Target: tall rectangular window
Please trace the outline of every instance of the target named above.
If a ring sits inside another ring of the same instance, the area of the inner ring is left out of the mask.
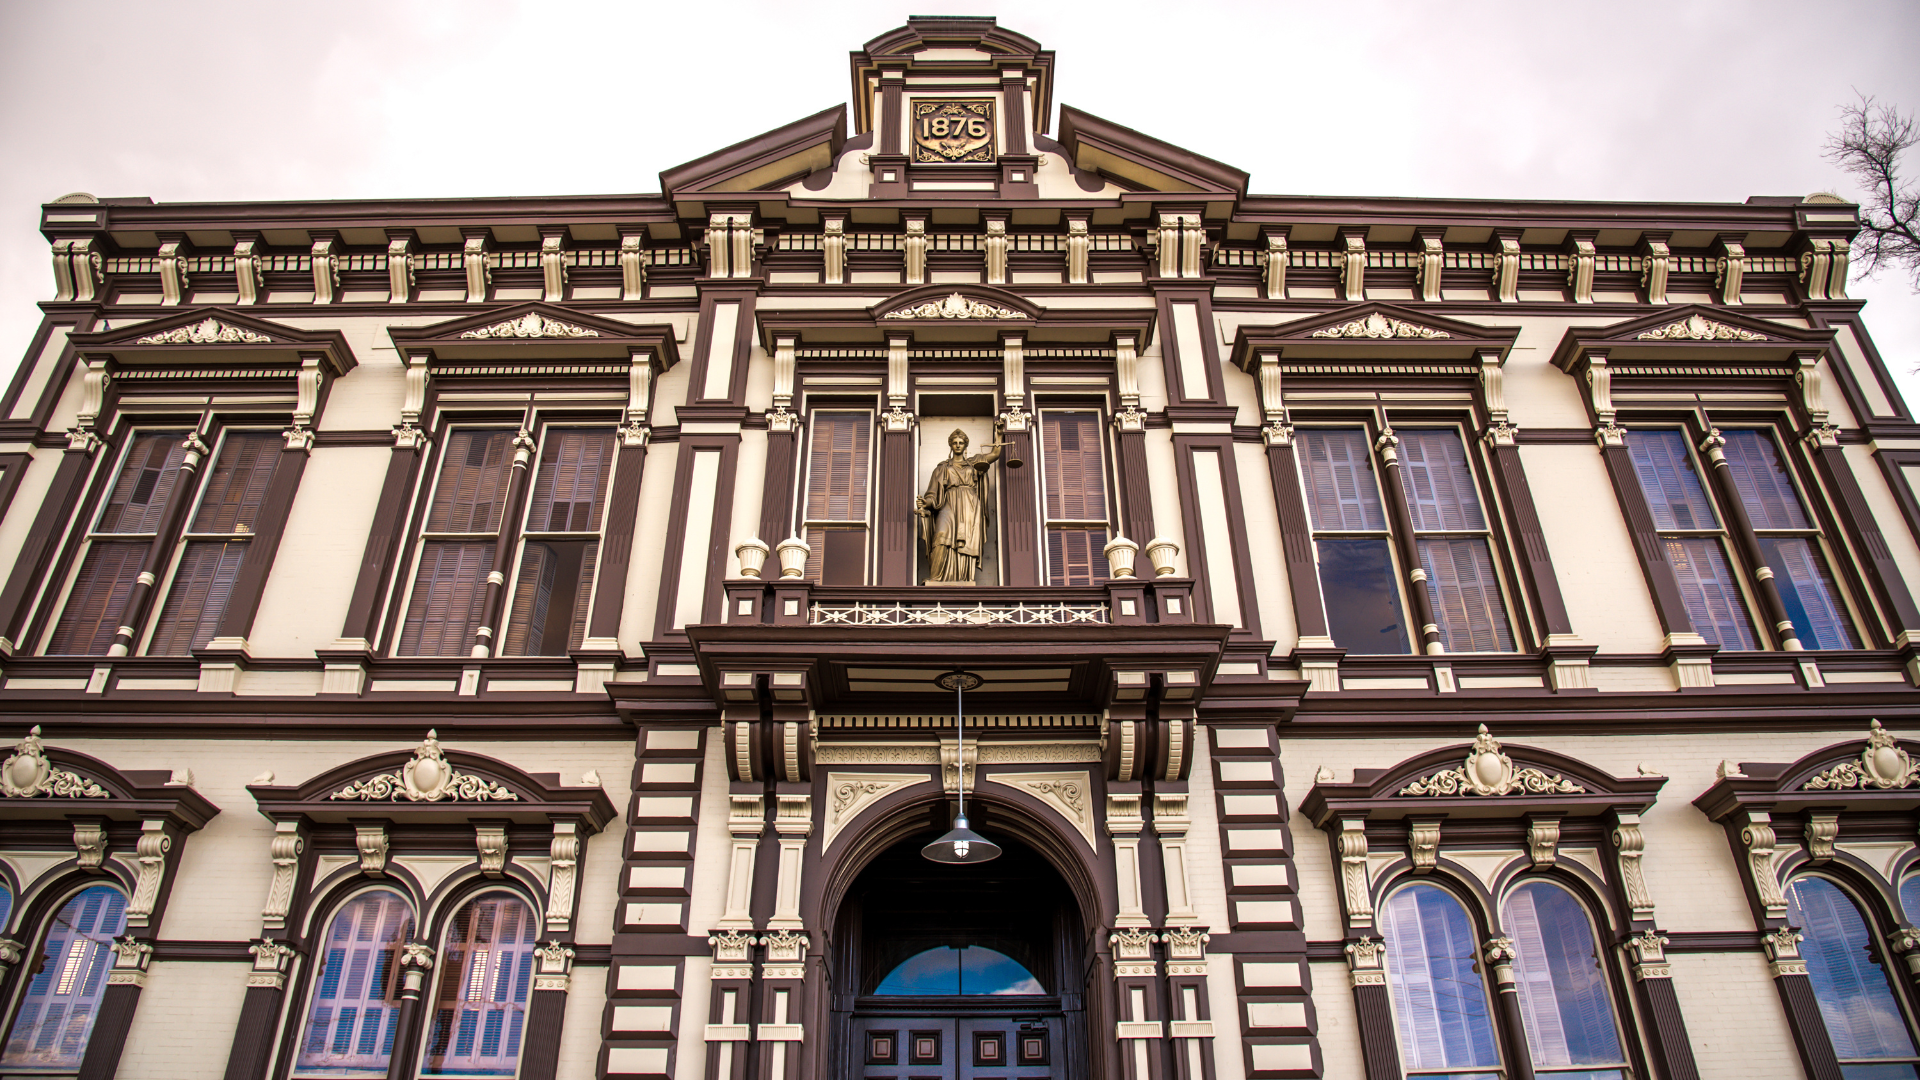
[[[1331,636],[1336,645],[1356,654],[1407,653],[1411,649],[1396,576],[1386,513],[1371,455],[1369,434],[1364,428],[1298,428],[1296,443],[1313,536],[1321,590]]]
[[[1410,511],[1420,561],[1428,576],[1428,586],[1441,639],[1448,652],[1513,651],[1513,640],[1493,563],[1490,532],[1463,443],[1456,428],[1399,429],[1401,483]]]
[[[1048,410],[1042,414],[1042,453],[1044,469],[1048,579],[1052,585],[1093,585],[1108,581],[1109,575],[1104,549],[1111,536],[1104,465],[1104,439],[1101,413],[1088,410]]]
[[[866,582],[868,535],[870,453],[873,419],[869,411],[818,410],[812,413],[803,531],[810,550],[805,574],[808,581],[827,586],[861,585]]]
[[[146,650],[149,655],[188,655],[191,649],[205,646],[214,636],[248,548],[254,541],[255,525],[283,447],[282,437],[274,431],[229,431],[224,437],[197,509],[190,524],[155,632]]]
[[[104,655],[113,643],[126,604],[147,555],[166,516],[165,509],[174,492],[186,452],[187,429],[139,432],[132,438],[111,491],[87,539],[87,548],[46,651],[56,655]]]
[[[1654,524],[1679,586],[1682,601],[1697,634],[1726,650],[1751,650],[1758,647],[1725,545],[1726,537],[1683,431],[1670,428],[1632,429],[1627,434],[1627,446],[1639,485],[1651,511]]]
[[[615,453],[615,432],[609,428],[549,428],[545,434],[525,520],[521,555],[503,647],[504,655],[564,655],[584,640],[604,521],[606,495]]]
[[[1799,496],[1772,435],[1761,429],[1739,429],[1723,432],[1727,441],[1724,451],[1740,500],[1753,527],[1764,564],[1770,568],[1787,615],[1803,647],[1811,649],[1848,649],[1860,647],[1821,546],[1820,535]]]
[[[418,564],[397,651],[401,655],[460,658],[470,654],[474,631],[481,625],[488,575],[494,562],[512,470],[514,428],[457,428],[448,433],[419,550]]]

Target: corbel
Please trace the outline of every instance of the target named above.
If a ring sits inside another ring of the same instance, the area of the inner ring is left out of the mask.
[[[1007,219],[1003,216],[986,217],[985,224],[986,233],[985,242],[986,284],[1006,285],[1008,270],[1008,256]]]
[[[1342,275],[1344,299],[1349,302],[1364,302],[1366,298],[1365,285],[1366,257],[1366,229],[1342,229],[1339,234],[1342,247]]]
[[[71,260],[73,291],[73,299],[80,302],[91,302],[100,298],[104,279],[104,257],[92,237],[84,237],[69,241],[67,250]]]
[[[314,290],[314,303],[318,305],[332,304],[340,284],[338,257],[334,249],[337,239],[333,234],[312,234],[310,258]]]
[[[356,824],[356,849],[358,853],[362,872],[370,876],[383,876],[389,852],[389,841],[384,823]]]
[[[708,260],[708,277],[720,278],[730,276],[729,268],[730,246],[729,229],[731,217],[725,213],[712,213],[709,217],[704,239]]]
[[[236,304],[241,305],[252,305],[257,304],[264,289],[264,272],[260,262],[264,256],[258,252],[258,237],[253,234],[240,233],[236,235],[233,257],[236,280]]]
[[[408,353],[405,358],[404,389],[400,424],[393,429],[396,449],[421,449],[425,444],[428,436],[418,426],[425,407],[429,378],[429,368],[433,353],[423,350]]]
[[[1639,815],[1635,813],[1617,813],[1615,817],[1615,826],[1611,833],[1622,889],[1634,919],[1652,919],[1655,910],[1654,903],[1646,883],[1642,862],[1645,842]]]
[[[321,354],[304,354],[300,355],[300,365],[296,380],[296,401],[291,427],[284,433],[286,449],[311,451],[313,444],[313,425],[318,411],[324,378]]]
[[[564,300],[568,275],[564,248],[567,231],[566,226],[548,226],[541,229],[540,259],[543,277],[543,301],[550,303],[558,303]]]
[[[1266,230],[1266,245],[1263,262],[1263,274],[1266,299],[1285,299],[1287,291],[1287,272],[1290,260],[1289,241],[1289,227],[1283,226]]]
[[[1510,422],[1508,405],[1504,395],[1503,355],[1495,349],[1478,353],[1479,379],[1483,400],[1488,416],[1488,425],[1482,437],[1490,445],[1500,447],[1516,446],[1518,427]]]
[[[51,241],[50,247],[56,288],[56,294],[53,299],[57,302],[71,301],[76,299],[76,287],[70,250],[74,240],[56,238]]]
[[[1827,292],[1833,253],[1833,240],[1825,238],[1807,238],[1807,247],[1800,254],[1800,282],[1806,300],[1828,300]]]
[[[963,761],[957,743],[942,741],[939,752],[943,789],[946,794],[958,794],[961,788],[963,770],[966,789],[976,789],[975,770],[978,763],[978,743],[971,743],[966,746]]]
[[[1372,985],[1384,986],[1387,982],[1384,968],[1385,940],[1376,941],[1365,934],[1356,940],[1345,945],[1344,949],[1349,967],[1351,986],[1355,988]]]
[[[623,415],[622,430],[622,444],[629,447],[645,446],[650,430],[651,393],[654,375],[653,356],[649,349],[630,348],[629,367],[629,395]]]
[[[1284,403],[1280,351],[1257,353],[1256,381],[1264,423],[1262,433],[1267,446],[1292,445],[1293,431]]]
[[[753,276],[753,261],[756,233],[750,213],[731,217],[730,227],[732,251],[732,276],[736,278],[748,278]]]
[[[1810,813],[1807,818],[1805,837],[1810,861],[1816,864],[1826,863],[1834,859],[1836,842],[1839,829],[1839,813]]]
[[[107,368],[109,358],[105,355],[81,354],[78,360],[84,372],[81,381],[81,394],[75,420],[75,430],[91,431],[95,426],[104,407],[106,389],[112,379]]]
[[[903,335],[888,338],[887,398],[888,410],[881,418],[883,430],[890,433],[904,433],[911,430],[915,417],[906,410],[909,390],[909,339]]]
[[[1573,233],[1568,240],[1568,287],[1571,291],[1573,302],[1580,304],[1593,304],[1593,287],[1597,258],[1596,233]]]
[[[1637,983],[1651,979],[1671,979],[1671,968],[1664,951],[1665,947],[1670,944],[1670,939],[1653,929],[1648,929],[1629,937],[1624,944],[1632,959],[1633,978]]]
[[[1529,859],[1533,869],[1542,870],[1552,868],[1557,862],[1557,848],[1561,833],[1561,820],[1554,816],[1528,816],[1527,821],[1527,840]]]
[[[1416,229],[1416,239],[1421,246],[1416,271],[1416,282],[1422,288],[1422,300],[1428,302],[1438,302],[1443,299],[1444,259],[1443,231],[1435,228]]]
[[[106,852],[106,838],[103,821],[95,819],[82,819],[73,821],[73,840],[77,867],[88,874],[98,874],[103,872],[102,868]]]
[[[1769,813],[1758,811],[1743,811],[1741,823],[1740,842],[1743,849],[1756,898],[1767,918],[1780,918],[1786,916],[1787,904],[1774,869],[1777,841]]]
[[[249,945],[248,950],[254,958],[245,983],[248,988],[259,987],[274,990],[284,990],[291,962],[297,951],[294,947],[283,942],[263,938]]]
[[[1667,292],[1673,254],[1669,245],[1670,233],[1645,233],[1642,242],[1642,273],[1641,284],[1646,293],[1648,303],[1654,305],[1665,305],[1669,303]]]
[[[1500,302],[1509,303],[1518,302],[1517,287],[1521,249],[1520,238],[1522,234],[1517,230],[1496,232],[1493,243],[1495,297]]]
[[[1030,416],[1025,412],[1024,337],[1017,333],[1007,333],[1002,337],[1003,361],[1002,396],[1006,407],[1000,416],[1006,432],[1023,432],[1029,430]]]
[[[478,865],[482,875],[491,878],[499,878],[503,875],[508,853],[508,840],[505,826],[501,824],[479,824],[474,824]]]
[[[162,306],[179,306],[190,287],[186,264],[185,237],[178,234],[161,234],[157,255],[157,260],[161,276]]]
[[[1374,924],[1374,910],[1371,900],[1370,877],[1368,861],[1369,847],[1364,818],[1343,818],[1340,822],[1340,832],[1337,838],[1337,848],[1341,863],[1342,893],[1346,908],[1349,929],[1369,929]]]
[[[1409,819],[1408,828],[1409,856],[1414,874],[1426,874],[1436,868],[1442,824],[1441,818]]]
[[[1839,428],[1831,422],[1830,413],[1823,403],[1823,381],[1820,364],[1822,354],[1815,352],[1794,353],[1793,358],[1796,368],[1794,379],[1800,391],[1801,403],[1808,420],[1808,430],[1802,437],[1809,449],[1815,451],[1830,447],[1838,447]]]
[[[110,947],[116,956],[108,975],[107,986],[132,986],[141,990],[146,986],[148,971],[154,949],[152,944],[138,940],[130,935],[110,941]]]
[[[1156,247],[1159,258],[1159,277],[1171,278],[1180,276],[1180,250],[1181,228],[1180,215],[1172,213],[1161,213],[1156,228],[1150,231],[1148,237],[1149,246]]]
[[[291,909],[301,856],[305,848],[305,839],[299,821],[275,821],[275,832],[270,844],[270,858],[273,868],[267,899],[262,909],[263,927],[268,930],[284,930]]]
[[[1122,409],[1115,416],[1115,425],[1122,431],[1144,431],[1146,415],[1140,410],[1139,365],[1136,337],[1128,332],[1114,335],[1116,387]]]
[[[1804,934],[1790,927],[1783,926],[1762,934],[1762,941],[1769,962],[1770,974],[1777,979],[1787,975],[1808,975],[1807,965],[1797,946],[1804,938]]]
[[[730,798],[727,826],[731,840],[731,849],[722,915],[717,924],[720,929],[752,930],[751,904],[755,857],[759,839],[765,830],[765,810],[764,797],[757,794],[735,792]],[[738,729],[752,728],[751,724],[738,724]]]
[[[126,908],[127,926],[144,928],[148,925],[154,909],[165,872],[166,857],[172,846],[172,838],[168,834],[166,821],[162,819],[151,819],[142,821],[140,834],[135,847],[136,877],[134,888]]]
[[[843,284],[845,279],[846,253],[845,217],[836,217],[823,218],[822,250],[823,254],[823,279],[826,284]]]
[[[645,249],[646,230],[642,227],[621,229],[620,236],[619,258],[622,274],[622,300],[629,302],[641,300],[645,298],[647,256]]]
[[[1716,261],[1716,287],[1721,289],[1721,303],[1730,306],[1737,306],[1741,304],[1740,296],[1747,256],[1744,246],[1742,234],[1721,234],[1717,239],[1720,254]]]
[[[558,941],[547,941],[534,951],[538,963],[532,988],[536,991],[550,991],[567,992],[570,986],[570,972],[576,955],[575,950]]]
[[[570,933],[581,843],[576,822],[555,822],[549,852],[550,857],[547,893],[548,899],[545,918],[548,933]]]
[[[788,334],[774,337],[773,370],[774,380],[771,400],[773,407],[767,414],[768,432],[794,433],[799,427],[799,417],[791,411],[797,378],[797,336]]]
[[[1204,276],[1204,251],[1206,235],[1200,214],[1182,214],[1181,219],[1181,276],[1192,278]]]
[[[387,233],[387,267],[389,275],[389,303],[404,304],[411,300],[416,277],[413,255],[414,236],[412,230],[390,229]]]
[[[905,283],[909,285],[925,284],[927,243],[926,230],[926,219],[922,217],[907,217],[904,222],[905,234],[903,243],[905,270]]]
[[[1603,351],[1589,351],[1584,356],[1583,375],[1586,382],[1590,408],[1594,416],[1596,441],[1600,448],[1625,446],[1625,432],[1616,422],[1617,412],[1611,397],[1611,374],[1608,364],[1608,354]]]
[[[491,271],[488,248],[491,232],[488,227],[462,229],[463,241],[462,260],[466,286],[466,303],[477,304],[486,302],[491,282]]]
[[[1069,284],[1086,284],[1090,281],[1089,268],[1091,242],[1089,230],[1089,220],[1086,216],[1068,217],[1067,254],[1067,279]]]
[[[1837,237],[1832,240],[1832,249],[1827,294],[1827,299],[1838,300],[1849,299],[1846,290],[1848,277],[1850,254],[1850,241],[1843,237]]]

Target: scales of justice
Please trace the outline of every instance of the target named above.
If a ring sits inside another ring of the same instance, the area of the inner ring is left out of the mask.
[[[920,541],[928,557],[929,572],[924,585],[975,586],[988,532],[988,502],[985,491],[987,473],[1011,444],[1000,440],[987,445],[987,453],[968,456],[970,440],[965,432],[956,428],[947,439],[951,456],[933,469],[926,492],[915,501],[915,512],[918,517]],[[1005,458],[1006,468],[1020,469],[1025,463],[1015,455]]]

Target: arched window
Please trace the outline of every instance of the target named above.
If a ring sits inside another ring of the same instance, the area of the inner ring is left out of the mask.
[[[1909,876],[1902,881],[1899,892],[1899,898],[1903,914],[1909,923],[1920,924],[1920,872]]]
[[[357,895],[336,913],[315,953],[315,978],[306,1024],[294,1073],[296,1077],[361,1078],[386,1077],[396,1032],[401,984],[399,960],[405,943],[413,936],[414,916],[410,903],[398,894],[382,888]]]
[[[1441,1071],[1451,1080],[1495,1080],[1499,1069],[1500,1059],[1485,986],[1477,967],[1477,943],[1472,922],[1459,900],[1441,887],[1417,883],[1398,890],[1384,903],[1380,923],[1387,950],[1386,968],[1404,1069],[1410,1075]]]
[[[1592,924],[1582,903],[1564,888],[1538,879],[1521,885],[1508,895],[1503,908],[1503,926],[1515,945],[1514,970],[1528,1048],[1536,1074],[1552,1075],[1568,1069],[1582,1080],[1625,1080],[1627,1065]]]
[[[0,883],[0,933],[4,933],[8,926],[13,904],[13,895],[11,891],[4,883]]]
[[[1039,980],[1022,964],[1002,952],[979,946],[954,947],[941,946],[915,954],[889,972],[874,991],[876,996],[952,996],[1042,994],[1046,992]]]
[[[438,992],[426,1030],[423,1076],[514,1076],[518,1067],[538,929],[531,908],[515,894],[490,891],[468,902],[451,919],[439,958]]]
[[[1787,889],[1789,925],[1799,925],[1805,938],[1801,950],[1829,1038],[1845,1075],[1866,1077],[1884,1075],[1879,1071],[1851,1069],[1847,1066],[1920,1061],[1911,1032],[1882,963],[1882,950],[1854,901],[1835,884],[1824,878],[1810,876],[1797,879]],[[1900,1070],[1898,1075],[1911,1075],[1911,1070]]]
[[[36,965],[29,969],[31,979],[18,1011],[0,1065],[45,1070],[75,1069],[81,1064],[113,961],[110,941],[124,932],[126,897],[117,887],[96,884],[70,897],[55,914]]]

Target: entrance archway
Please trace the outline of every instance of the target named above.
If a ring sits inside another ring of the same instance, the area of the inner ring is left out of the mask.
[[[1079,1080],[1088,1077],[1086,924],[1072,890],[1048,858],[1013,836],[997,835],[1005,853],[994,862],[976,865],[941,865],[922,858],[918,849],[938,833],[931,831],[900,840],[873,859],[846,890],[835,920],[833,967],[833,1075],[839,1080]]]

